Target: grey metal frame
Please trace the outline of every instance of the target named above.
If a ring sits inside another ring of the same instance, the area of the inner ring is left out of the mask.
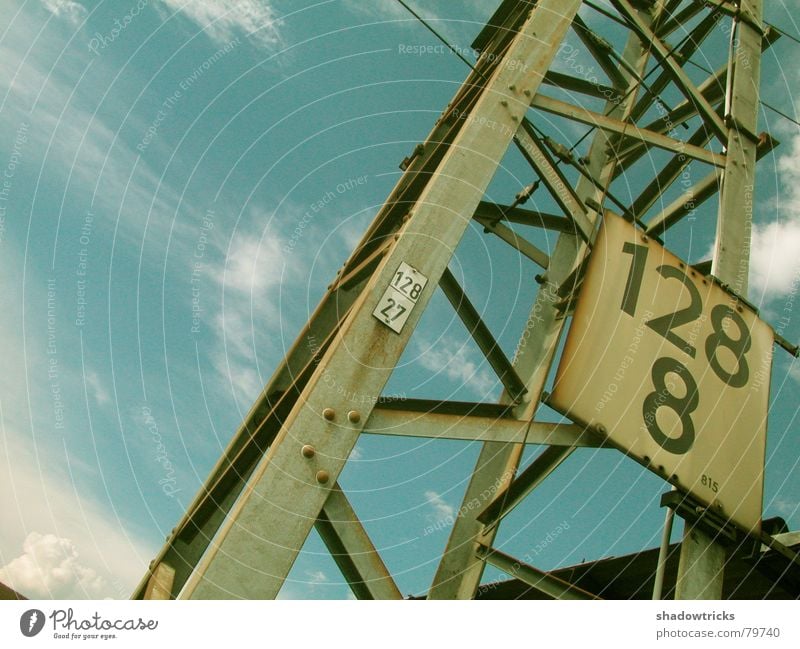
[[[481,512],[466,507],[456,521],[429,592],[428,598],[474,598],[486,563],[502,568],[553,597],[593,598],[590,594],[491,548],[501,519],[579,447],[602,447],[603,439],[577,425],[540,423],[535,417],[600,213],[614,180],[653,146],[676,154],[623,214],[639,223],[649,215],[661,190],[677,180],[690,157],[715,167],[692,191],[697,202],[721,193],[713,273],[743,295],[747,286],[747,256],[740,253],[750,224],[742,210],[744,185],[753,183],[755,160],[777,144],[770,137],[756,137],[759,56],[778,36],[761,28],[761,0],[697,2],[677,11],[679,0],[657,0],[651,4],[610,0],[631,33],[623,54],[619,56],[577,16],[583,0],[504,1],[495,16],[503,25],[488,26],[479,38],[482,56],[425,141],[403,162],[404,174],[279,367],[133,595],[137,598],[275,598],[314,525],[358,598],[398,598],[401,594],[336,480],[361,433],[483,441],[483,446],[463,500],[469,502],[492,486],[498,495]],[[506,388],[498,405],[430,402],[380,403],[382,390],[436,287],[440,286]],[[508,360],[446,265],[472,219],[543,269],[540,289],[531,311],[532,331],[524,333],[514,362]],[[702,11],[721,11],[734,17],[739,46],[754,68],[743,72],[733,60],[698,86],[692,83],[681,65],[711,31],[713,15],[699,22],[677,56],[664,39]],[[548,190],[563,214],[545,214],[520,207],[525,197],[508,206],[484,201],[485,189],[512,142],[530,164],[536,180]],[[687,527],[678,592],[688,598],[719,596],[725,551],[701,529]],[[428,284],[399,335],[371,315],[401,261],[426,275]],[[579,161],[537,132],[529,110],[549,112],[597,129],[587,157]],[[610,79],[610,85],[594,84],[549,69],[568,29],[572,28]],[[601,114],[539,93],[543,84],[610,100]],[[640,124],[660,92],[672,82],[686,98],[656,122]],[[506,224],[544,227],[560,233],[550,255],[529,242]],[[662,232],[688,213],[681,198],[646,221],[647,232]],[[700,116],[704,124],[686,143],[672,137],[669,124]],[[516,476],[525,444],[542,444],[544,451],[528,469]],[[661,66],[662,73],[648,86],[642,81],[652,54]],[[560,166],[564,162],[580,171],[574,186]],[[363,398],[358,408],[343,395],[356,387]],[[714,139],[725,142],[725,154],[705,148]]]

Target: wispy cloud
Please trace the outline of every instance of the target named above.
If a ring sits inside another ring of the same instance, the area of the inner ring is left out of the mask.
[[[179,11],[182,15],[191,20],[217,42],[227,43],[237,36],[243,34],[249,37],[253,43],[266,47],[275,46],[281,42],[279,30],[280,24],[274,9],[268,0],[159,0],[169,11]]]
[[[494,389],[498,382],[477,351],[468,346],[453,339],[442,336],[434,343],[430,344],[425,342],[418,343],[419,362],[425,368],[438,374],[441,373],[460,388],[466,388],[480,398],[494,396]]]
[[[87,370],[84,375],[89,394],[94,398],[98,405],[105,405],[111,400],[107,390],[101,381],[96,372]]]
[[[326,574],[321,570],[306,570],[305,574],[308,578],[311,585],[317,585],[327,583],[329,580]]]
[[[425,492],[425,497],[433,512],[430,517],[437,521],[448,521],[452,520],[455,512],[455,508],[444,500],[444,499],[437,491],[429,490]]]
[[[80,3],[70,0],[41,0],[43,7],[52,14],[57,17],[62,18],[76,26],[82,22],[87,14],[86,8]]]
[[[284,242],[279,234],[255,228],[238,231],[228,239],[219,231],[215,231],[214,245],[217,255],[212,255],[205,275],[214,282],[214,289],[222,298],[221,306],[213,317],[213,330],[217,340],[211,359],[220,377],[233,387],[235,395],[248,405],[263,387],[264,377],[259,376],[255,359],[261,359],[279,350],[273,343],[275,331],[268,331],[267,326],[274,327],[280,320],[278,292],[298,279],[298,260],[283,251]],[[269,215],[254,208],[251,212],[251,222],[261,226],[270,221]],[[275,359],[270,358],[269,370]]]

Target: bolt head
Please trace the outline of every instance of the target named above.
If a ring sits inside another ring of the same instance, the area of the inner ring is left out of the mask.
[[[335,412],[333,408],[326,408],[321,412],[325,420],[331,421],[333,420],[335,416]]]
[[[302,456],[308,459],[315,457],[315,448],[310,445],[304,445],[301,450]]]
[[[328,472],[329,471],[321,470],[316,473],[316,479],[318,483],[322,484],[326,484],[329,482],[330,476]]]

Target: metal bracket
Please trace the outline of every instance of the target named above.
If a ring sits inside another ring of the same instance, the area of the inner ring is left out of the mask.
[[[759,315],[759,308],[747,299],[738,293],[727,283],[721,280],[717,277],[710,273],[706,276],[732,297],[746,306],[756,315]]]
[[[746,554],[751,554],[757,551],[761,542],[760,538],[739,528],[707,506],[694,499],[689,495],[679,490],[674,490],[662,494],[660,505],[672,509],[693,527],[697,527],[713,537],[716,541],[745,551]]]
[[[755,19],[749,11],[743,10],[741,6],[736,9],[735,18],[753,29],[760,34],[762,38],[765,36],[765,27]]]
[[[757,146],[761,143],[763,138],[748,128],[732,114],[729,113],[724,116],[724,122],[727,128],[743,134]]]

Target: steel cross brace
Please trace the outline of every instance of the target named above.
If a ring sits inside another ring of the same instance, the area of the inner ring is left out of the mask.
[[[183,598],[275,598],[302,545],[328,499],[332,487],[371,412],[371,406],[357,410],[335,389],[335,384],[357,385],[374,404],[447,265],[452,250],[460,239],[514,133],[520,117],[498,97],[507,96],[511,87],[534,95],[581,2],[546,0],[537,4],[508,43],[505,56],[533,63],[525,68],[496,65],[468,104],[469,114],[478,118],[460,123],[451,144],[443,150],[434,174],[428,177],[416,200],[404,206],[411,217],[402,222],[399,237],[380,262],[350,306],[350,313],[335,326],[318,365],[311,364],[307,381],[297,394],[293,405],[280,419],[266,454],[255,464],[244,488],[226,509],[223,520],[204,553],[178,594]],[[398,335],[371,316],[382,291],[402,261],[421,271],[429,280],[431,289],[422,293],[402,332]],[[370,254],[390,223],[378,218],[349,263],[356,265]],[[503,127],[498,131],[486,129],[484,119]],[[301,452],[307,445],[317,450],[310,458]],[[334,383],[323,381],[323,368]],[[408,167],[414,172],[419,155]],[[465,151],[481,152],[466,156]],[[447,128],[447,115],[441,123]]]
[[[586,234],[594,229],[593,217],[582,210],[588,201],[603,204],[603,195],[593,182],[582,176],[574,190],[568,183],[560,184],[560,172],[552,171],[554,164],[524,121],[517,134],[534,154],[526,157],[543,180],[550,179],[550,191],[577,226],[575,233],[564,232],[559,237],[551,257],[543,288],[539,291],[522,339],[516,365],[518,374],[527,380],[528,391],[523,402],[513,409],[517,419],[532,419],[537,409],[564,325],[564,319],[558,308],[558,289],[581,263],[586,251]],[[428,599],[472,599],[479,585],[485,563],[474,554],[478,545],[491,546],[497,531],[497,525],[487,529],[470,511],[457,518],[428,595]],[[487,442],[483,446],[464,497],[464,503],[468,503],[490,488],[500,493],[509,486],[517,470],[523,445]],[[616,163],[615,159],[609,156],[609,137],[604,131],[598,131],[591,146],[586,166],[589,173],[602,183],[610,183]],[[619,71],[625,81],[622,96],[627,98],[625,102],[607,104],[605,113],[615,119],[626,120],[635,104],[637,81],[623,69]],[[642,74],[647,61],[647,54],[638,37],[631,34],[623,58]],[[660,9],[651,14],[644,12],[647,20],[660,18]],[[509,395],[504,395],[500,402],[510,403]]]

